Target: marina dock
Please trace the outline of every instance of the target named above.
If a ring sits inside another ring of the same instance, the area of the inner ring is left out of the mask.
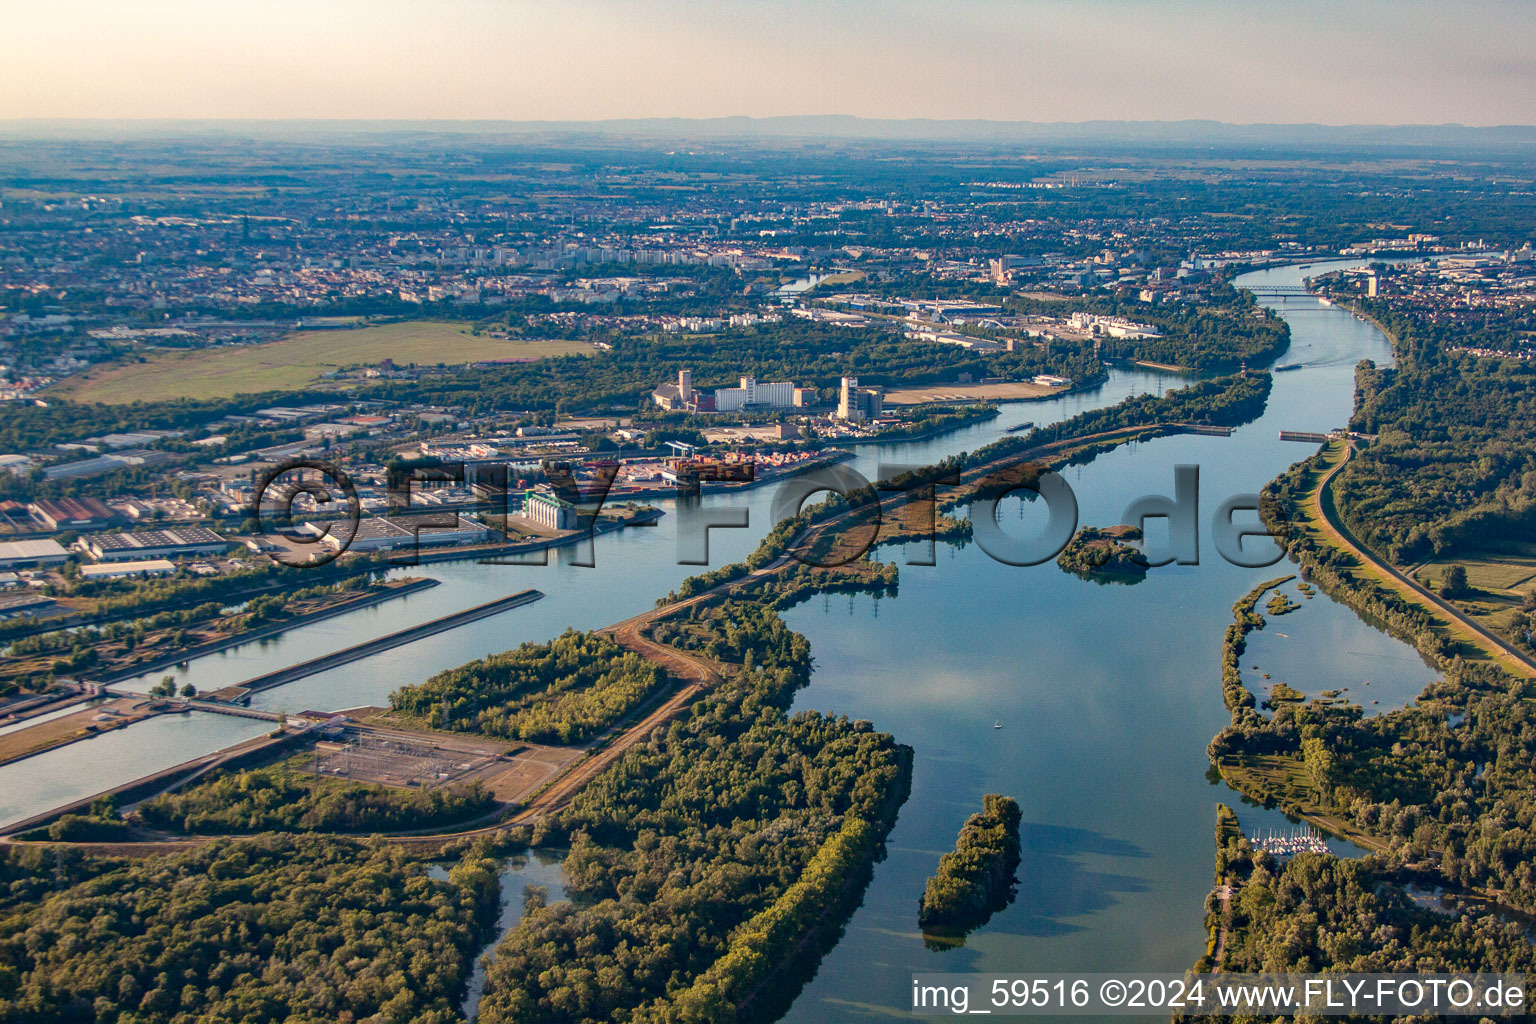
[[[1254,847],[1273,856],[1286,857],[1305,852],[1328,853],[1328,848],[1324,837],[1315,830],[1308,827],[1301,827],[1284,832],[1266,831],[1252,840]]]

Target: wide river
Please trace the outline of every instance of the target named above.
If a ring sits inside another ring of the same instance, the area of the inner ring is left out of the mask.
[[[1211,544],[1211,515],[1225,497],[1253,492],[1312,449],[1277,437],[1280,429],[1323,431],[1348,421],[1357,360],[1393,358],[1381,332],[1344,311],[1301,296],[1270,301],[1291,323],[1293,342],[1280,361],[1303,366],[1277,375],[1265,416],[1228,437],[1180,436],[1124,447],[1065,473],[1078,498],[1082,525],[1112,525],[1137,496],[1172,493],[1176,464],[1200,466],[1200,565],[1158,567],[1138,586],[1095,585],[1045,564],[1021,569],[994,562],[976,546],[939,548],[936,566],[903,565],[897,598],[818,596],[786,616],[811,641],[817,669],[794,706],[870,720],[916,750],[913,788],[859,911],[784,1019],[804,1023],[906,1014],[913,971],[1182,971],[1204,951],[1202,903],[1212,884],[1214,807],[1219,800],[1234,805],[1248,830],[1288,826],[1280,815],[1244,805],[1233,791],[1207,781],[1206,744],[1228,719],[1221,702],[1219,648],[1233,602],[1257,582],[1285,573],[1285,565],[1246,570],[1223,562]],[[678,530],[689,531],[687,512],[670,508],[659,524],[598,539],[593,568],[571,565],[571,551],[551,553],[549,566],[436,565],[402,571],[440,579],[440,587],[193,662],[177,674],[204,689],[236,682],[524,588],[540,588],[546,599],[262,694],[256,706],[293,711],[385,704],[392,689],[476,657],[561,632],[602,626],[641,611],[700,567],[678,564]],[[1410,700],[1433,674],[1414,653],[1322,596],[1258,635],[1244,663],[1310,693],[1343,686],[1372,712]],[[263,728],[260,723],[202,714],[170,724],[149,723],[0,768],[0,824],[228,745]],[[1024,808],[1019,898],[957,950],[926,949],[916,926],[916,905],[925,880],[963,822],[991,791],[1013,795]],[[1021,421],[1048,423],[1137,394],[1181,386],[1175,376],[1117,368],[1102,388],[1050,401],[1010,405],[993,421],[924,442],[860,448],[851,466],[873,480],[880,464],[922,464],[987,444]],[[712,567],[744,557],[772,525],[773,488],[705,498],[705,507],[748,507],[750,528],[709,531]],[[1305,275],[1352,264],[1339,262],[1250,273],[1241,283],[1296,285]],[[1039,528],[1036,507],[1005,502],[998,515],[1006,531],[1023,536]]]

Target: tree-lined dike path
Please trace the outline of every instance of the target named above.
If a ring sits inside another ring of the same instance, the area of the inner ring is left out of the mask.
[[[1515,648],[1358,541],[1339,516],[1331,485],[1334,479],[1357,453],[1354,443],[1349,441],[1333,441],[1322,454],[1324,470],[1306,496],[1307,528],[1322,534],[1328,545],[1351,554],[1358,563],[1359,571],[1429,615],[1437,632],[1448,634],[1515,676],[1536,679],[1536,659]]]
[[[632,715],[586,745],[586,753],[536,791],[523,806],[502,813],[508,816],[487,826],[447,831],[382,834],[384,841],[428,853],[448,844],[531,824],[569,804],[587,783],[618,761],[623,754],[683,713],[710,686],[722,681],[721,668],[710,659],[657,642],[648,635],[652,626],[693,606],[757,586],[790,569],[808,564],[807,553],[815,549],[834,550],[849,540],[844,531],[874,527],[867,538],[854,541],[852,559],[878,544],[906,539],[900,512],[912,502],[909,492],[881,491],[878,500],[856,505],[803,529],[786,543],[786,550],[764,566],[688,597],[663,604],[597,631],[666,670],[673,686]],[[1001,488],[1019,488],[1028,478],[1090,450],[1096,453],[1125,442],[1178,433],[1225,433],[1225,429],[1185,423],[1147,423],[1054,440],[968,466],[960,473],[958,486],[936,485],[934,505],[947,508],[968,502],[983,492],[995,497]],[[24,840],[5,834],[0,844],[65,847],[100,855],[145,856],[241,837],[237,835],[171,836],[113,842]],[[165,791],[180,787],[190,766],[203,766],[224,750],[159,773],[180,779]],[[848,570],[815,567],[829,583],[848,579]]]

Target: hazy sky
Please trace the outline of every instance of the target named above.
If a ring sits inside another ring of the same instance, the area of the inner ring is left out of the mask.
[[[1536,114],[1536,2],[1141,2],[1037,2],[853,0],[665,0],[649,3],[602,0],[245,0],[0,0],[7,45],[0,66],[0,117],[265,117],[566,119],[839,113],[867,116],[1040,120],[1211,118],[1239,122],[1530,124]]]

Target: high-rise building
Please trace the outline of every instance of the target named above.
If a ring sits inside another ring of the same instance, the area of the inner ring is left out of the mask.
[[[883,413],[883,388],[860,388],[857,377],[843,377],[841,380],[837,418],[847,421],[856,422],[878,419]]]
[[[709,411],[729,412],[752,406],[765,406],[773,408],[790,408],[794,406],[796,389],[792,382],[759,382],[752,376],[739,377],[739,387],[716,389],[712,395],[705,395],[693,387],[690,370],[679,370],[677,384],[662,384],[651,393],[655,404],[670,410]]]
[[[691,369],[679,369],[676,384],[662,384],[653,390],[652,397],[656,405],[669,410],[697,409],[699,404],[699,395],[692,385]]]
[[[737,388],[717,389],[714,394],[716,411],[732,411],[750,406],[766,406],[774,408],[792,408],[795,388],[792,382],[759,382],[752,376],[742,376]]]

